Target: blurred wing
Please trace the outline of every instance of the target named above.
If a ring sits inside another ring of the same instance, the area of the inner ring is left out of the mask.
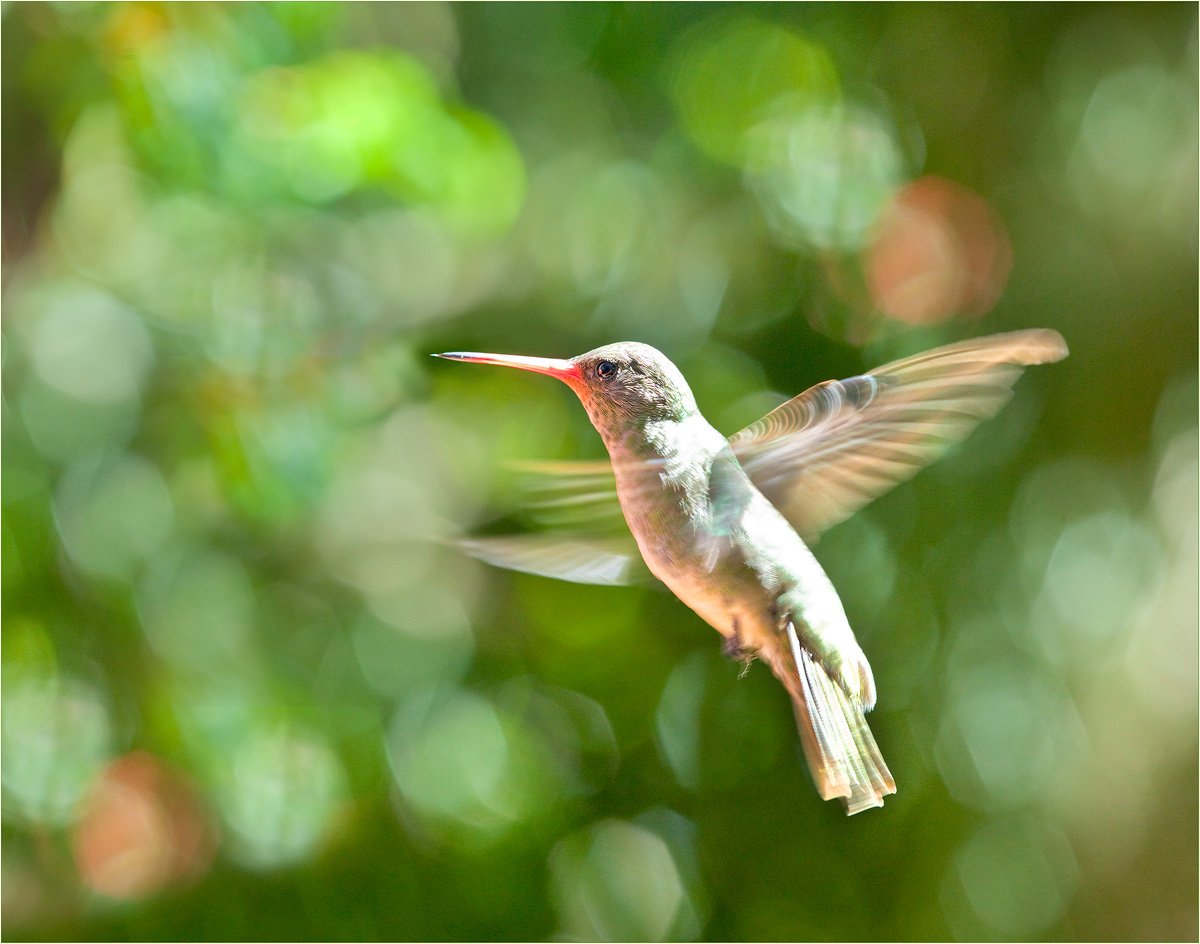
[[[603,533],[627,530],[617,495],[616,484],[611,465],[607,460],[589,461],[526,462],[515,465],[523,510],[540,528]]]
[[[1057,361],[1066,356],[1068,348],[1060,335],[1052,330],[1027,330],[964,341],[893,362],[864,375],[815,385],[731,437],[730,444],[749,477],[806,538],[813,538],[900,482],[905,481],[968,434],[980,422],[994,415],[1011,397],[1011,388],[1026,366]]]
[[[481,537],[461,539],[455,543],[466,553],[494,566],[579,583],[605,585],[625,585],[649,583],[654,579],[646,568],[632,539],[604,539],[587,536],[567,536],[535,534],[495,537]]]
[[[465,538],[455,542],[464,552],[494,566],[579,583],[605,585],[651,584],[656,582],[644,564],[639,551],[626,526],[617,497],[614,474],[608,461],[584,462],[527,462],[516,466],[522,511],[540,531],[530,534]]]

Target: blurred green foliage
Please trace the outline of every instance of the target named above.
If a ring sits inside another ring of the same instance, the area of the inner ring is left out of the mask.
[[[1197,934],[1197,19],[1194,5],[21,3],[3,6],[3,918],[8,939],[1194,939]],[[564,357],[621,337],[658,344],[682,367],[711,421],[730,433],[808,385],[954,338],[1030,326],[1058,328],[1073,349],[1067,362],[1031,371],[1008,408],[951,456],[829,533],[817,547],[875,668],[881,702],[871,721],[900,787],[885,809],[848,820],[810,788],[784,692],[758,667],[741,680],[710,630],[668,594],[570,585],[491,570],[456,553],[446,539],[521,514],[511,460],[600,455],[600,443],[569,393],[537,378],[430,362],[428,352],[466,348]]]

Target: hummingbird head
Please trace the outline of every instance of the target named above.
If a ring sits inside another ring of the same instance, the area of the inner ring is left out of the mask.
[[[571,385],[579,397],[593,422],[601,432],[613,425],[626,428],[647,420],[683,420],[697,410],[695,399],[684,377],[667,357],[651,346],[636,342],[618,342],[597,348],[573,358],[571,362],[577,371],[577,377]]]
[[[637,342],[618,342],[597,348],[567,360],[505,355],[456,352],[437,355],[449,359],[514,367],[553,376],[567,384],[579,397],[593,424],[606,440],[651,420],[683,420],[697,411],[693,394],[681,373],[667,357],[651,346]]]

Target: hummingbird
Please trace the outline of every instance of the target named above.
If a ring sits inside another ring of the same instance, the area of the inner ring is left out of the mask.
[[[585,519],[618,504],[636,546],[584,530],[568,535],[527,535],[463,540],[465,550],[494,565],[586,583],[619,584],[635,581],[643,563],[650,573],[724,637],[723,651],[748,665],[755,657],[766,663],[790,695],[805,757],[821,798],[842,800],[848,815],[883,805],[883,798],[897,790],[865,716],[876,704],[876,687],[870,665],[849,624],[840,597],[809,546],[820,534],[937,457],[1004,405],[1024,367],[1061,360],[1068,353],[1063,337],[1053,330],[1035,328],[964,341],[895,361],[859,376],[818,383],[728,438],[706,421],[684,376],[664,354],[647,344],[622,340],[567,359],[466,352],[435,354],[450,360],[510,367],[558,378],[575,392],[607,448],[609,463],[543,463],[529,468],[550,483],[547,504],[586,509]]]

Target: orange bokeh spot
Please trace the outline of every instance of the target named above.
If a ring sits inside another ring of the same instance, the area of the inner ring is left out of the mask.
[[[886,315],[910,324],[934,324],[956,316],[979,317],[993,307],[1007,280],[1012,264],[1011,244],[1001,223],[983,198],[958,184],[928,175],[901,188],[880,218],[875,238],[865,253],[866,278],[873,304]]]
[[[105,50],[115,58],[136,54],[160,39],[170,31],[170,22],[167,14],[160,5],[146,3],[131,3],[115,7],[107,23],[103,36]]]
[[[215,849],[209,824],[188,781],[151,755],[136,751],[115,760],[98,777],[73,836],[74,859],[81,878],[92,889],[109,897],[128,900],[143,898],[167,886],[195,879],[207,870]]]

